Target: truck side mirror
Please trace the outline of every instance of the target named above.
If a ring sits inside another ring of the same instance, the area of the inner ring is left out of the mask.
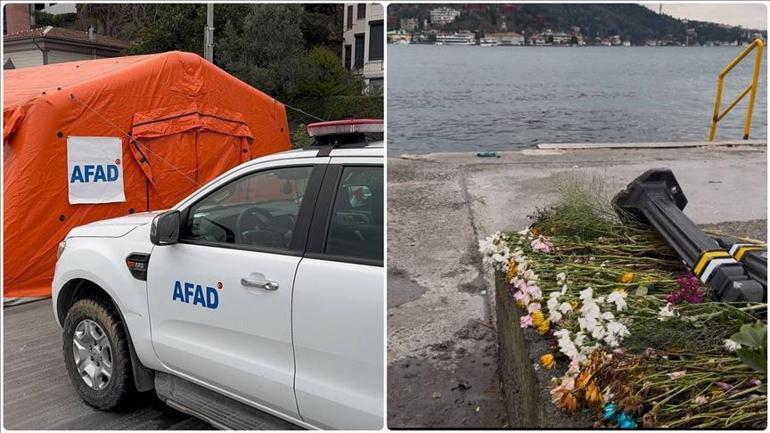
[[[150,239],[153,244],[158,246],[165,245],[171,245],[178,242],[180,233],[180,225],[181,217],[180,211],[176,210],[172,210],[158,215],[153,219],[150,234]]]

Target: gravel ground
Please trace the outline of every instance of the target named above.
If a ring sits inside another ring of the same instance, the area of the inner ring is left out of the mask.
[[[743,237],[766,242],[767,238],[767,219],[756,219],[758,220],[724,222],[716,224],[702,224],[701,227],[705,230],[714,230],[735,236]]]

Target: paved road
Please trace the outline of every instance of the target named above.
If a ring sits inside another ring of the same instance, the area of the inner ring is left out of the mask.
[[[105,429],[135,429],[140,430],[163,429],[203,430],[212,428],[207,423],[173,410],[158,399],[153,391],[141,394],[128,409],[122,412],[104,412],[96,410],[82,402],[71,383],[65,369],[62,353],[61,330],[53,320],[51,300],[44,300],[4,309],[3,331],[4,335],[3,384],[4,399],[3,404],[3,426],[7,429],[22,429],[26,430],[47,429],[67,430],[72,429],[100,430]]]
[[[496,359],[497,353],[496,338],[489,300],[493,293],[481,270],[477,244],[478,235],[463,172],[454,164],[390,160],[388,171],[388,406],[388,426],[392,428],[426,427],[433,428],[500,428],[508,425],[503,404]]]
[[[388,159],[388,427],[449,427],[476,428],[508,426],[520,427],[516,420],[506,420],[503,413],[496,355],[494,312],[494,286],[490,273],[479,268],[478,240],[497,230],[520,230],[530,223],[528,217],[558,197],[552,181],[557,176],[601,177],[607,184],[608,193],[612,194],[649,168],[668,167],[673,170],[690,202],[684,212],[700,225],[734,221],[718,228],[760,239],[765,237],[767,210],[766,147],[739,146],[715,148],[583,150],[579,151],[531,150],[516,152],[499,152],[501,158],[479,158],[469,153],[432,154]]]

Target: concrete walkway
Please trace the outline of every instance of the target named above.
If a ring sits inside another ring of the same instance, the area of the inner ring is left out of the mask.
[[[608,191],[613,194],[647,169],[665,166],[673,170],[690,202],[685,211],[698,224],[737,222],[744,235],[765,238],[766,222],[740,223],[767,218],[766,169],[767,155],[765,146],[737,146],[733,147],[563,150],[530,150],[498,153],[501,158],[481,158],[469,153],[449,153],[389,158],[388,166],[388,426],[393,427],[519,427],[515,420],[506,420],[502,409],[493,319],[493,284],[488,273],[481,269],[476,240],[498,230],[520,230],[529,224],[528,216],[557,198],[552,181],[556,176],[599,176],[606,182]]]

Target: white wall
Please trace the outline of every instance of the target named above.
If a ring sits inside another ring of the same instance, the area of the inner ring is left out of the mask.
[[[369,21],[383,20],[383,39],[386,33],[385,12],[384,7],[378,3],[366,3],[366,17],[362,19],[357,19],[358,13],[358,3],[345,3],[343,21],[343,43],[342,60],[344,63],[344,45],[350,45],[352,48],[351,67],[355,66],[355,34],[365,34],[364,43],[364,62],[363,75],[365,79],[380,78],[384,76],[383,60],[369,60]],[[352,5],[353,25],[351,29],[347,29],[348,15],[348,6]]]
[[[50,64],[67,62],[84,60],[88,60],[92,59],[97,58],[92,55],[80,53],[76,53],[61,51],[50,50],[48,53],[48,63]]]
[[[48,13],[56,15],[57,14],[72,13],[76,13],[76,3],[63,3],[59,2],[55,4],[47,3],[46,2],[46,6],[43,10]]]
[[[15,52],[10,53],[8,52],[4,52],[3,57],[3,63],[5,63],[9,57],[16,68],[39,66],[43,64],[43,58],[42,54],[39,50],[35,49],[34,50]]]

